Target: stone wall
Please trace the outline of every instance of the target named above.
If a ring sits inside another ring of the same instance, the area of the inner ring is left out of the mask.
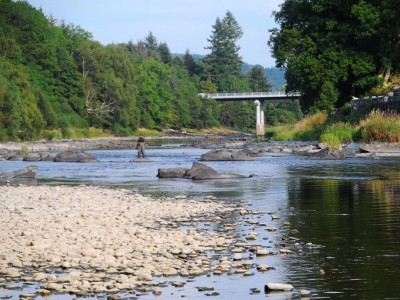
[[[400,89],[398,89],[392,92],[391,92],[386,96],[380,96],[368,98],[360,98],[352,99],[350,103],[351,107],[351,112],[355,112],[367,106],[374,108],[380,109],[386,111],[394,111],[400,113]]]

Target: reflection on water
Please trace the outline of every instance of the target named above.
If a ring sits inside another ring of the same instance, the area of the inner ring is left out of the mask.
[[[304,269],[316,274],[320,268],[326,270],[326,275],[313,282],[320,294],[335,292],[335,296],[358,299],[399,299],[400,289],[398,283],[400,279],[400,272],[397,266],[400,256],[400,193],[400,180],[385,180],[351,181],[324,179],[291,179],[289,186],[289,205],[295,207],[298,213],[290,217],[291,222],[297,225],[302,239],[324,245],[312,257],[302,256],[295,260],[287,260],[288,268],[294,271],[288,276],[293,281],[312,279],[304,275]]]
[[[274,224],[280,229],[280,236],[270,235],[270,241],[259,242],[288,243],[287,236],[291,236],[302,244],[311,243],[316,246],[298,254],[283,256],[269,256],[257,262],[273,266],[277,270],[248,277],[233,275],[217,277],[200,277],[193,282],[189,281],[183,290],[168,288],[162,295],[168,295],[168,299],[178,299],[185,297],[192,299],[208,299],[206,295],[191,291],[197,286],[217,286],[221,295],[219,299],[244,299],[248,297],[255,299],[292,299],[292,295],[249,295],[249,289],[256,287],[262,290],[266,282],[290,282],[297,289],[308,289],[312,291],[312,298],[400,299],[400,271],[398,264],[400,257],[400,160],[395,158],[377,159],[364,159],[356,158],[339,161],[312,161],[302,156],[282,155],[269,155],[245,162],[206,162],[220,172],[231,172],[245,175],[256,174],[251,178],[240,180],[194,181],[179,179],[159,180],[156,176],[158,168],[188,167],[208,150],[175,147],[170,145],[147,150],[150,163],[129,163],[137,151],[127,150],[90,152],[101,162],[94,164],[58,163],[46,162],[29,163],[23,162],[0,162],[0,171],[12,171],[33,164],[38,166],[37,184],[73,184],[82,183],[124,187],[155,195],[166,195],[185,194],[196,198],[211,194],[224,201],[237,202],[243,200],[248,208],[265,214],[260,216],[261,222],[270,222],[269,212],[278,213],[282,218]],[[237,230],[240,235],[252,227],[239,224]],[[283,222],[290,222],[291,228],[284,228]],[[325,275],[320,275],[320,269],[325,270]],[[152,299],[149,295],[140,299]]]

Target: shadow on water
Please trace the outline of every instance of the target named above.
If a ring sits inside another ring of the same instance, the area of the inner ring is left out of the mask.
[[[89,184],[122,187],[146,194],[168,196],[183,194],[195,199],[210,195],[216,196],[218,200],[233,203],[244,201],[245,207],[258,213],[258,222],[277,227],[280,231],[271,233],[262,228],[244,223],[236,224],[235,234],[243,238],[251,229],[260,232],[260,239],[256,242],[273,249],[283,243],[289,248],[302,250],[290,255],[273,255],[262,258],[251,257],[255,263],[272,265],[275,270],[264,273],[254,272],[253,276],[247,277],[235,274],[219,276],[202,276],[192,280],[177,277],[164,280],[187,282],[183,288],[166,287],[159,299],[209,299],[206,295],[197,291],[197,286],[213,286],[220,294],[219,299],[297,299],[299,289],[311,290],[313,299],[323,298],[362,299],[400,299],[400,270],[398,266],[400,255],[400,160],[396,158],[376,159],[355,158],[339,161],[312,161],[303,156],[287,155],[269,155],[245,162],[207,162],[206,164],[221,172],[229,172],[256,176],[242,180],[194,181],[183,179],[157,179],[157,168],[189,167],[207,150],[167,146],[147,150],[150,163],[129,163],[136,153],[128,150],[108,151],[90,151],[101,162],[94,164],[84,164],[41,162],[35,163],[39,169],[36,184]],[[266,282],[291,283],[296,289],[296,293],[282,294],[250,294],[250,288],[258,288],[262,291]],[[28,162],[0,162],[0,171],[11,171],[24,168]],[[281,219],[272,221],[271,213],[278,214]],[[154,299],[153,295],[142,295],[139,299]],[[50,299],[62,299],[61,295]],[[319,274],[322,268],[326,275]],[[289,222],[291,226],[284,226],[285,222]],[[0,296],[4,295],[4,291],[0,290]]]

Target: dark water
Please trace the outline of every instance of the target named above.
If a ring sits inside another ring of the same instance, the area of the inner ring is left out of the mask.
[[[206,163],[220,172],[232,172],[245,175],[256,174],[251,178],[242,180],[194,181],[180,179],[158,180],[156,176],[158,168],[179,167],[188,167],[208,150],[184,148],[172,145],[147,150],[151,163],[129,163],[136,153],[127,150],[90,152],[101,162],[93,164],[39,162],[35,163],[17,162],[0,162],[0,171],[10,171],[34,164],[38,166],[38,178],[34,184],[77,184],[82,183],[125,187],[145,194],[160,195],[186,194],[194,198],[215,195],[222,201],[237,202],[244,200],[247,208],[260,212],[259,219],[268,225],[272,224],[281,230],[267,240],[259,239],[260,244],[287,242],[287,236],[294,227],[298,232],[294,237],[305,247],[301,253],[284,256],[268,256],[264,258],[256,258],[255,262],[272,266],[276,269],[262,274],[255,271],[254,276],[227,275],[196,278],[194,282],[188,281],[183,288],[166,287],[161,296],[145,295],[139,299],[210,299],[205,294],[197,291],[196,286],[213,286],[220,294],[216,299],[299,299],[298,290],[305,289],[312,291],[312,299],[332,298],[351,299],[400,299],[400,160],[396,158],[373,159],[369,158],[356,158],[339,161],[311,161],[302,156],[288,155],[269,155],[246,162],[210,162]],[[266,282],[292,283],[296,292],[285,294],[264,294],[263,289]],[[243,235],[252,228],[245,224],[237,224],[237,232]],[[282,218],[273,222],[267,212],[278,214]],[[259,288],[262,293],[250,295],[250,288]],[[281,225],[285,222],[291,222],[290,230]],[[0,296],[9,295],[7,291],[0,290]],[[314,247],[306,248],[305,243],[312,243]],[[182,278],[173,278],[177,281],[187,281]],[[319,275],[322,268],[326,275]],[[260,236],[266,235],[265,231]]]

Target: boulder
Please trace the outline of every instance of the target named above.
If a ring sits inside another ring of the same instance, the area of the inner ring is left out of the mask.
[[[24,156],[23,161],[31,162],[36,161],[41,161],[43,155],[39,153],[35,152],[31,152],[33,153],[29,153]]]
[[[25,154],[23,152],[19,151],[12,151],[7,158],[7,160],[12,161],[23,161]]]
[[[191,169],[186,172],[185,177],[188,178],[194,179],[196,178],[201,179],[212,178],[218,176],[218,172],[214,170],[214,169],[210,167],[200,163],[194,162]]]
[[[74,162],[85,163],[98,162],[98,160],[90,154],[87,153],[82,151],[74,151],[68,150],[70,151],[65,151],[60,153],[55,156],[53,161],[56,162]]]
[[[318,152],[312,153],[311,153],[308,158],[314,160],[336,160],[343,159],[351,157],[355,157],[356,155],[355,151],[350,149],[336,150],[332,150],[332,151],[325,149],[322,150]]]
[[[25,168],[24,169],[11,172],[0,172],[0,178],[35,178],[36,176],[37,167],[35,166],[29,166]]]
[[[183,168],[170,168],[158,169],[157,177],[162,178],[185,178],[195,180],[218,179],[227,179],[244,178],[248,178],[242,175],[231,173],[219,173],[212,168],[201,163],[194,162],[191,169]]]
[[[184,168],[178,167],[176,168],[162,168],[158,169],[158,172],[157,177],[162,178],[184,178],[186,173],[189,169],[188,168]]]
[[[240,151],[227,150],[223,149],[225,150],[212,150],[200,156],[200,161],[245,161],[254,160],[254,157],[251,156],[249,151],[239,150]]]
[[[360,151],[366,153],[374,153],[381,156],[400,156],[400,143],[391,143],[385,142],[383,143],[369,143],[371,144],[366,143],[362,143],[360,146]]]
[[[218,179],[227,179],[242,178],[246,178],[248,177],[242,175],[231,173],[219,173],[215,170],[212,168],[200,163],[196,162],[194,162],[191,169],[187,171],[185,177],[194,180]]]

